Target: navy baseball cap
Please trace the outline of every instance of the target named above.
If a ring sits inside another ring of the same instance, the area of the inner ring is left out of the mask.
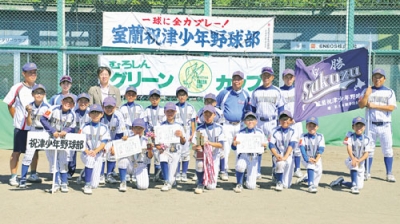
[[[103,102],[103,106],[105,107],[107,106],[111,106],[115,107],[116,105],[116,99],[113,97],[109,96],[105,98]]]
[[[374,69],[372,74],[374,75],[375,74],[380,74],[384,76],[385,78],[386,76],[385,75],[385,71],[384,70],[380,68],[375,68],[377,69]]]
[[[22,69],[24,72],[33,70],[37,70],[37,67],[35,63],[26,63],[22,68]]]
[[[361,123],[365,125],[366,123],[365,119],[362,117],[359,116],[355,118],[352,120],[352,125],[354,125],[358,123]]]
[[[62,82],[66,81],[70,83],[72,83],[72,78],[69,76],[66,75],[62,76],[59,83],[61,84]]]
[[[183,91],[187,93],[185,94],[188,94],[188,89],[187,88],[183,86],[179,86],[176,90],[176,94],[178,94],[179,91]]]
[[[161,96],[160,91],[158,89],[154,89],[150,91],[149,96],[151,96],[155,94],[159,96]]]
[[[205,95],[204,98],[205,99],[211,99],[215,101],[216,101],[216,97],[213,93],[209,93]]]
[[[253,118],[257,119],[257,115],[253,112],[249,111],[251,112],[247,112],[244,117],[244,121],[245,120],[249,117],[255,117]]]
[[[132,123],[132,127],[141,127],[145,129],[145,124],[144,120],[140,118],[136,118]]]
[[[33,86],[32,91],[32,92],[38,89],[43,89],[46,93],[46,89],[44,85],[40,84],[37,84]]]
[[[306,124],[311,123],[316,124],[314,125],[319,125],[318,118],[316,117],[310,117],[306,120]]]
[[[176,106],[173,102],[169,102],[167,103],[166,103],[164,107],[164,111],[171,110],[177,111],[176,110]]]
[[[132,86],[131,86],[127,87],[127,88],[125,92],[125,95],[128,91],[132,91],[136,93],[137,93],[137,91],[136,87]]]
[[[215,114],[216,112],[215,107],[211,105],[208,105],[204,106],[203,111],[205,111],[203,112],[208,111]]]
[[[291,112],[287,110],[283,110],[279,115],[279,119],[285,115],[288,117],[292,118],[292,116]]]
[[[89,100],[90,102],[90,98],[89,94],[85,93],[82,93],[78,95],[77,100],[78,102],[81,98],[85,98]]]
[[[273,71],[272,67],[270,67],[266,66],[268,67],[263,67],[261,71],[261,74],[267,73],[273,75],[274,75],[274,71]]]
[[[283,77],[286,75],[290,74],[294,76],[295,75],[294,70],[287,68],[289,69],[285,69],[282,74],[282,78]]]
[[[92,112],[96,112],[95,111],[103,113],[103,111],[102,107],[98,104],[94,104],[92,105],[91,105],[89,109],[91,113]]]
[[[73,94],[69,93],[69,94],[64,95],[62,99],[63,100],[67,98],[71,98],[72,99],[74,104],[76,103],[76,96]]]
[[[244,73],[240,71],[235,71],[232,75],[232,79],[234,76],[238,76],[242,78],[243,80],[244,78]]]

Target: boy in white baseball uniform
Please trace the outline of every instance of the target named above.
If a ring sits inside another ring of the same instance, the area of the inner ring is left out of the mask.
[[[292,155],[293,149],[296,145],[298,141],[296,137],[295,132],[290,126],[292,122],[292,116],[290,111],[285,110],[280,113],[279,118],[280,126],[273,129],[271,134],[269,137],[270,141],[269,143],[269,147],[273,155],[273,161],[276,165],[275,170],[275,174],[277,182],[275,190],[277,191],[281,191],[285,188],[289,188],[291,186],[293,173],[293,162]]]
[[[201,133],[201,137],[196,135],[193,139],[193,144],[192,148],[195,152],[196,156],[196,165],[197,187],[195,190],[195,194],[202,194],[205,185],[209,190],[214,190],[217,184],[219,169],[219,165],[221,153],[220,151],[223,147],[223,144],[225,140],[222,126],[220,124],[213,122],[216,115],[216,110],[214,106],[210,105],[206,105],[203,109],[204,123],[198,126],[196,132]]]
[[[60,105],[54,106],[46,111],[40,119],[40,121],[46,131],[50,133],[50,135],[56,139],[59,138],[64,138],[67,133],[74,133],[76,124],[76,116],[73,110],[75,103],[75,96],[71,94],[64,95]],[[49,162],[50,168],[51,173],[56,173],[54,181],[55,182],[53,192],[58,191],[61,187],[61,192],[67,193],[69,191],[67,186],[68,182],[67,176],[68,168],[68,158],[69,150],[58,150],[56,160],[54,162],[55,150],[47,150],[46,153]],[[61,179],[61,183],[59,183],[59,179]]]
[[[359,107],[362,108],[366,107],[367,108],[369,127],[368,133],[371,137],[372,145],[372,152],[369,153],[369,157],[366,163],[366,168],[365,179],[367,180],[371,177],[370,172],[372,164],[376,140],[379,138],[383,155],[384,153],[384,161],[386,169],[386,180],[389,182],[394,182],[396,181],[392,171],[393,162],[392,133],[391,119],[392,111],[397,108],[396,97],[393,90],[384,86],[385,80],[385,70],[378,68],[373,71],[372,80],[374,87],[369,86],[366,90],[364,90],[359,102]]]
[[[106,143],[110,140],[110,136],[109,131],[107,125],[101,123],[100,121],[103,116],[103,110],[101,106],[97,104],[90,105],[90,111],[89,115],[91,119],[91,122],[85,124],[82,129],[82,134],[86,134],[86,146],[85,150],[81,155],[81,159],[85,166],[84,172],[85,174],[85,185],[82,191],[86,194],[92,194],[92,189],[97,187],[99,183],[101,168],[103,160],[102,158],[104,153]]]
[[[65,94],[70,94],[70,90],[72,86],[72,79],[71,77],[67,75],[63,75],[60,80],[59,83],[59,84],[61,88],[61,92],[57,94],[52,96],[49,101],[49,104],[52,106],[61,105],[61,102]],[[76,99],[76,95],[73,94],[75,97]]]
[[[350,171],[351,182],[345,182],[343,177],[340,177],[336,180],[331,182],[330,187],[341,185],[345,186],[351,189],[351,193],[355,194],[359,194],[359,190],[363,188],[364,183],[365,163],[369,155],[369,153],[373,151],[372,147],[372,142],[370,138],[364,134],[366,122],[364,118],[360,117],[355,117],[352,122],[352,129],[355,131],[347,138],[347,150],[349,157],[345,160],[345,164]]]
[[[308,192],[315,193],[319,190],[317,188],[319,184],[322,174],[322,163],[321,156],[324,151],[325,145],[324,136],[316,131],[319,129],[318,122],[318,117],[311,117],[306,120],[306,126],[308,133],[302,134],[299,143],[299,145],[303,159],[303,164],[307,170]],[[299,184],[303,177],[297,181]]]
[[[259,162],[257,153],[239,153],[238,158],[236,164],[236,180],[237,178],[236,186],[233,190],[237,193],[242,192],[243,186],[243,180],[244,172],[247,171],[247,178],[245,184],[247,189],[252,190],[256,188],[256,184],[258,171],[258,166]],[[257,125],[257,116],[254,112],[249,112],[245,115],[244,120],[245,128],[240,130],[238,134],[244,134],[248,135],[253,134],[260,134],[264,136],[261,146],[265,148],[267,146],[267,142],[264,133],[261,129],[256,127]],[[236,140],[236,135],[232,144],[232,149],[236,150],[237,145],[241,143]]]

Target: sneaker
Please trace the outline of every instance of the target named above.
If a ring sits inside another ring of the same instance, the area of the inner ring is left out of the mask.
[[[60,189],[60,185],[58,184],[54,184],[54,186],[52,190],[53,193],[55,193],[59,191]]]
[[[221,173],[220,176],[221,180],[226,181],[230,180],[229,179],[228,175],[225,171],[224,173]]]
[[[162,186],[161,191],[169,191],[171,188],[171,184],[167,183],[164,183],[163,188]]]
[[[196,194],[202,194],[204,190],[204,186],[200,185],[197,185],[197,186],[194,192]]]
[[[330,187],[332,188],[332,187],[341,185],[344,180],[344,179],[342,176],[340,177],[339,178],[335,180],[330,183]]]
[[[112,171],[111,174],[114,178],[118,178],[119,176],[116,172]]]
[[[83,189],[84,194],[92,194],[92,189],[90,185],[85,185]]]
[[[178,174],[176,174],[176,181],[181,181],[181,176],[178,172]]]
[[[132,175],[131,180],[131,182],[136,182],[137,180],[135,175]]]
[[[9,185],[14,186],[18,186],[19,184],[16,177],[14,178],[10,178],[9,181]]]
[[[299,178],[303,177],[303,174],[300,169],[297,169],[294,173],[294,175],[292,176]]]
[[[127,188],[126,182],[124,181],[125,182],[121,182],[119,187],[119,191],[124,192],[126,192]]]
[[[66,193],[68,193],[69,190],[67,184],[61,184],[61,192]]]
[[[390,174],[386,176],[388,177],[385,179],[389,182],[396,182],[396,180],[394,176],[395,175]]]
[[[197,175],[194,175],[192,178],[193,181],[197,181],[198,180]]]
[[[351,193],[354,194],[359,194],[359,190],[357,186],[353,186],[351,189]]]
[[[128,182],[131,182],[131,176],[128,174],[127,173],[125,178],[127,179],[124,179]]]
[[[67,175],[67,179],[70,180],[72,179],[72,175],[68,173]]]
[[[187,174],[182,174],[181,177],[181,181],[183,182],[187,182],[188,181],[187,176]]]
[[[235,193],[241,193],[243,189],[243,186],[241,184],[237,184],[235,188],[233,189]]]
[[[26,188],[26,180],[20,180],[19,185],[18,187],[21,188]]]
[[[365,173],[364,176],[364,181],[369,181],[367,180],[371,179],[371,174],[369,173]]]
[[[313,193],[317,193],[318,190],[317,189],[314,185],[311,185],[310,187],[309,185],[308,192]]]
[[[26,179],[30,182],[37,183],[43,182],[42,181],[37,174],[32,174]]]
[[[256,179],[258,180],[262,179],[261,173],[258,173]]]
[[[282,182],[279,181],[276,185],[276,186],[275,190],[278,191],[282,191],[283,190],[283,186]]]
[[[308,180],[308,175],[306,175],[308,174],[304,175],[296,180],[296,184],[299,184],[300,185],[304,183]]]
[[[100,176],[99,184],[100,184],[104,185],[105,183],[105,176],[103,175]]]
[[[112,184],[118,183],[117,182],[112,175],[113,174],[109,174],[107,177],[106,182]]]

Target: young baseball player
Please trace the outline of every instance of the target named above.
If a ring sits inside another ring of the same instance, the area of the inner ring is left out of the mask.
[[[154,127],[160,125],[164,120],[165,122],[165,117],[164,112],[161,106],[159,105],[160,101],[160,97],[161,95],[159,90],[157,89],[152,89],[149,94],[149,98],[151,105],[150,105],[145,109],[144,114],[144,120],[146,124],[146,133],[150,132],[154,133]],[[160,180],[161,169],[160,162],[159,151],[155,148],[153,149],[154,165],[154,177],[153,181],[157,181]],[[149,162],[148,166],[148,170],[150,173],[150,166],[151,164]]]
[[[317,188],[319,184],[322,174],[322,163],[321,156],[324,151],[325,145],[324,136],[316,131],[319,129],[318,122],[318,117],[311,117],[306,120],[306,126],[308,133],[302,134],[299,143],[299,145],[303,159],[303,164],[307,170],[308,192],[315,193],[319,190]],[[297,181],[300,182],[300,180]]]
[[[372,147],[372,143],[371,139],[364,134],[366,122],[364,118],[360,117],[355,117],[352,122],[352,128],[354,131],[347,140],[347,150],[349,157],[345,160],[345,164],[350,171],[351,182],[345,182],[343,177],[340,177],[336,180],[331,182],[330,187],[341,185],[345,186],[351,189],[351,193],[355,194],[359,194],[359,190],[363,188],[364,182],[364,174],[366,169],[364,165],[369,155],[369,153],[373,151]]]
[[[45,130],[51,134],[55,138],[63,138],[68,133],[72,133],[75,131],[76,121],[76,116],[73,110],[75,103],[75,96],[71,94],[65,94],[61,102],[61,106],[57,105],[47,110],[40,119],[40,123],[41,122]],[[57,154],[56,161],[54,161],[55,150],[47,150],[46,154],[49,161],[50,169],[51,173],[55,172],[56,173],[54,181],[55,182],[53,192],[58,191],[61,187],[61,192],[67,193],[69,191],[67,186],[68,182],[67,176],[68,168],[68,155],[69,151],[65,150],[57,150]],[[59,179],[62,179],[60,184]]]
[[[27,114],[28,114],[26,120],[28,126],[32,126],[30,131],[42,132],[44,131],[43,127],[40,121],[41,116],[49,109],[49,105],[43,101],[46,95],[46,90],[44,86],[40,84],[38,84],[32,87],[32,95],[35,100],[26,106]],[[26,188],[26,178],[28,171],[29,165],[31,164],[33,156],[39,151],[34,149],[28,148],[23,158],[22,163],[21,173],[21,177],[19,185],[19,188]]]
[[[166,121],[162,122],[160,126],[167,125],[176,130],[174,133],[176,136],[180,138],[180,143],[172,143],[166,146],[164,150],[160,145],[156,145],[157,149],[160,150],[160,163],[163,175],[164,185],[161,189],[161,191],[169,191],[174,183],[175,183],[178,164],[181,157],[181,150],[183,146],[186,142],[183,125],[182,123],[178,123],[175,119],[177,111],[177,107],[173,102],[168,102],[164,107],[164,112],[166,117]]]
[[[274,78],[274,72],[272,67],[262,67],[260,78],[262,79],[263,84],[255,90],[253,91],[251,101],[252,109],[256,114],[259,120],[257,124],[257,127],[263,130],[264,133],[268,136],[277,125],[277,118],[280,113],[284,108],[284,97],[283,97],[280,89],[272,85]],[[258,161],[258,170],[257,179],[261,179],[261,164],[262,154],[259,154]]]
[[[290,127],[292,120],[292,116],[290,112],[284,109],[279,116],[279,120],[280,126],[273,129],[269,137],[270,141],[269,143],[269,147],[273,155],[273,161],[275,165],[275,175],[277,181],[275,191],[281,191],[285,188],[289,188],[291,186],[293,170],[292,152],[294,148],[298,141],[296,138],[295,131]]]
[[[219,165],[221,153],[220,151],[223,147],[223,143],[225,139],[222,126],[214,121],[217,112],[215,107],[211,105],[206,105],[203,109],[203,113],[204,123],[198,126],[196,131],[200,133],[204,138],[204,143],[203,148],[201,142],[199,146],[198,144],[202,139],[193,138],[193,144],[192,149],[198,154],[196,157],[196,165],[197,187],[195,190],[195,194],[202,194],[205,185],[210,191],[216,188],[219,170]]]
[[[376,140],[379,138],[383,154],[384,154],[384,161],[386,169],[386,180],[389,182],[396,182],[395,178],[392,172],[393,160],[392,135],[391,116],[393,110],[397,108],[396,97],[393,90],[384,86],[385,80],[386,80],[385,73],[383,69],[378,68],[373,70],[372,81],[374,85],[373,87],[369,87],[365,90],[363,92],[359,102],[359,107],[362,108],[366,107],[368,116],[369,128],[368,133],[371,137],[372,150],[369,154],[369,158],[366,162],[366,166],[365,179],[367,180],[371,177],[370,172],[372,164]]]
[[[188,91],[186,87],[182,86],[177,88],[176,93],[179,102],[176,104],[178,109],[176,116],[176,121],[183,124],[185,139],[187,140],[185,144],[181,150],[181,157],[180,162],[182,162],[182,172],[180,175],[180,163],[178,163],[176,180],[178,181],[187,182],[187,172],[189,164],[190,158],[190,144],[193,138],[195,131],[196,127],[195,123],[196,117],[196,111],[194,107],[190,104],[186,102],[188,98]]]
[[[149,185],[149,177],[148,173],[147,166],[150,163],[153,156],[153,150],[154,144],[148,144],[148,137],[143,136],[146,125],[143,119],[137,117],[132,124],[132,129],[133,135],[130,136],[138,135],[141,143],[142,148],[142,152],[129,157],[120,158],[118,162],[121,182],[120,184],[119,191],[124,192],[127,190],[126,177],[127,169],[130,163],[134,168],[134,174],[137,180],[136,185],[139,190],[144,190],[148,189]]]
[[[62,101],[64,95],[69,94],[70,94],[70,89],[72,86],[72,78],[69,76],[65,75],[61,77],[59,84],[61,88],[61,92],[55,95],[50,98],[49,104],[53,106],[57,105],[61,105],[61,101]],[[77,97],[73,94],[75,97],[75,98]]]
[[[256,183],[258,171],[258,164],[259,162],[257,153],[238,153],[238,159],[236,163],[236,180],[237,178],[236,186],[233,190],[237,193],[241,193],[243,188],[243,182],[244,172],[247,171],[247,176],[245,184],[248,189],[252,190],[256,188]],[[244,122],[246,126],[245,128],[240,130],[238,134],[244,134],[248,135],[255,134],[261,134],[265,137],[264,132],[259,128],[257,128],[257,115],[252,112],[248,112],[244,118]],[[236,140],[236,135],[232,145],[232,149],[236,150],[237,145],[241,143]],[[262,141],[262,147],[267,147],[267,142],[265,138]]]
[[[282,74],[283,82],[284,80],[284,85],[280,87],[281,93],[283,97],[285,102],[284,109],[290,111],[293,115],[294,113],[294,106],[295,92],[294,83],[295,79],[294,72],[292,69],[285,69]],[[294,149],[294,170],[294,176],[300,178],[304,175],[303,174],[300,168],[301,154],[298,144]],[[292,127],[295,131],[298,136],[299,140],[303,132],[302,124],[301,122],[297,122],[292,124]]]
[[[103,116],[103,110],[101,106],[97,104],[90,105],[90,110],[89,117],[91,118],[91,122],[85,124],[82,128],[82,134],[86,134],[86,146],[85,150],[81,155],[81,159],[85,166],[84,170],[85,176],[85,185],[82,191],[86,194],[92,194],[92,189],[97,187],[99,183],[101,169],[102,163],[102,159],[104,152],[106,143],[110,140],[110,136],[109,131],[107,125],[101,123],[100,121]]]

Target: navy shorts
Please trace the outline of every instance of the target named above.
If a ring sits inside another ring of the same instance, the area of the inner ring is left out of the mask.
[[[22,130],[15,128],[14,131],[14,139],[13,146],[14,144],[13,152],[25,153],[26,151],[27,139],[27,135],[28,131],[26,130]]]

